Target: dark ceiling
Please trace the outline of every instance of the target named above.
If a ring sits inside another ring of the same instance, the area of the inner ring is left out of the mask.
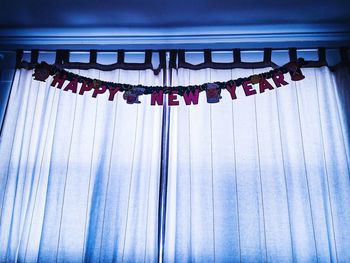
[[[57,1],[39,0],[2,0],[0,12],[0,28],[23,28],[44,27],[48,28],[59,27],[80,27],[93,28],[110,27],[126,28],[141,27],[155,28],[162,27],[215,26],[228,26],[274,24],[309,24],[313,23],[324,24],[350,24],[350,0],[344,0],[314,0],[310,1],[304,0],[284,1],[269,0],[265,1],[253,0],[232,1],[228,0],[180,0],[176,1],[156,0],[113,0],[84,0],[61,0]]]

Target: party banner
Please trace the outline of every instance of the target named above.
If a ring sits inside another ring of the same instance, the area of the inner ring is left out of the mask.
[[[226,90],[230,95],[232,100],[237,99],[236,91],[238,87],[242,86],[245,96],[249,96],[263,93],[267,90],[271,90],[289,84],[284,77],[285,74],[290,74],[292,81],[298,81],[306,78],[302,73],[301,68],[305,63],[304,59],[300,58],[295,62],[290,62],[281,67],[262,73],[223,82],[219,82],[205,83],[200,85],[180,86],[174,86],[170,87],[164,86],[149,86],[125,84],[102,81],[103,80],[93,79],[72,73],[53,65],[42,62],[35,67],[33,76],[35,80],[46,82],[50,76],[54,76],[50,85],[59,89],[81,95],[91,91],[93,99],[107,92],[109,101],[114,101],[117,93],[122,91],[123,97],[127,104],[136,104],[140,103],[139,97],[143,95],[151,95],[151,105],[163,105],[165,97],[164,94],[168,94],[167,99],[168,105],[173,106],[179,105],[179,96],[182,96],[186,105],[198,105],[199,93],[204,91],[206,94],[207,103],[218,103],[221,98],[221,91]],[[253,85],[257,85],[256,89]]]

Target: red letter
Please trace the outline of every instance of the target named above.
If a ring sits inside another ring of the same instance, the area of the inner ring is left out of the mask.
[[[196,89],[195,88],[194,95],[192,91],[186,92],[184,92],[183,96],[184,98],[186,106],[187,105],[191,105],[192,102],[194,105],[198,104],[199,91],[200,90]]]
[[[259,87],[260,93],[262,93],[267,89],[272,90],[274,89],[272,85],[268,82],[269,81],[265,79],[261,79],[259,83]]]
[[[64,91],[68,91],[70,90],[74,93],[78,92],[77,91],[77,79],[73,79],[75,80],[71,80],[64,89]]]
[[[92,97],[96,98],[98,94],[102,94],[107,90],[106,86],[102,86],[98,88],[95,88],[93,93],[92,96]]]
[[[109,101],[113,101],[116,93],[121,89],[118,87],[113,88],[109,87],[108,90],[110,95],[109,96]]]
[[[82,84],[81,88],[79,92],[80,95],[83,95],[85,91],[88,91],[92,90],[93,87],[93,83],[89,83],[88,81],[84,81]]]
[[[61,89],[65,81],[65,79],[62,79],[60,75],[54,75],[53,80],[51,84],[52,88],[53,87],[57,86],[55,85],[58,84],[57,88]]]
[[[246,96],[256,95],[255,94],[257,93],[250,84],[251,84],[251,81],[244,81],[242,85]]]
[[[171,106],[177,106],[179,105],[179,101],[177,101],[177,93],[179,93],[175,90],[171,92],[168,96],[168,104]]]
[[[232,99],[232,100],[237,99],[236,92],[236,84],[234,83],[231,85],[227,84],[226,87],[226,88],[230,94]]]
[[[151,105],[155,105],[157,103],[159,105],[163,105],[163,91],[161,90],[158,92],[153,92],[151,95]]]
[[[281,87],[281,85],[288,85],[288,84],[284,79],[284,75],[281,73],[279,72],[275,74],[274,73],[273,78],[272,76],[274,82],[277,87]]]

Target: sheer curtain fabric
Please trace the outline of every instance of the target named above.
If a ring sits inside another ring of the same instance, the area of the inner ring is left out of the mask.
[[[169,175],[165,253],[165,262],[248,262],[337,261],[344,262],[350,259],[350,205],[349,162],[349,104],[349,72],[345,70],[338,77],[325,67],[317,69],[302,69],[307,78],[299,82],[288,81],[289,85],[248,97],[244,95],[242,88],[238,88],[237,99],[232,101],[228,91],[222,91],[222,100],[216,104],[206,104],[205,92],[200,95],[199,105],[190,107],[182,104],[178,107],[171,108],[170,126]],[[258,73],[265,70],[221,70],[207,69],[196,71],[180,69],[173,72],[173,85],[186,85],[233,79]]]
[[[223,89],[220,104],[206,104],[205,93],[201,93],[199,105],[185,106],[180,96],[180,107],[170,107],[169,156],[161,156],[162,107],[150,105],[150,96],[141,96],[141,104],[127,105],[119,92],[115,102],[108,101],[108,93],[93,99],[89,93],[83,96],[50,87],[50,82],[32,81],[32,71],[17,69],[0,143],[0,262],[43,262],[88,262],[154,262],[158,260],[158,253],[163,254],[162,262],[238,262],[347,261],[350,257],[349,112],[350,99],[348,85],[350,81],[348,69],[341,69],[333,73],[325,67],[317,69],[302,69],[307,78],[299,82],[288,81],[289,85],[247,98],[239,87],[236,100],[231,100],[229,93]],[[172,85],[185,85],[232,79],[265,71],[240,69],[226,70],[205,69],[197,71],[180,69],[172,72]],[[153,75],[152,71],[129,71],[117,70],[109,72],[90,70],[74,72],[94,78],[125,83],[151,85],[163,85],[162,77]],[[159,192],[161,157],[168,160],[168,183],[166,203],[164,246],[158,247],[158,212]]]
[[[158,198],[162,109],[150,106],[149,96],[143,96],[141,105],[127,105],[119,92],[114,102],[108,101],[108,93],[93,99],[90,92],[83,96],[49,86],[52,81],[40,82],[32,80],[32,71],[17,70],[13,86],[0,146],[0,212],[0,262],[67,262],[77,262],[86,261],[97,262],[120,261],[129,262],[140,261],[145,262],[154,261],[158,255],[157,235],[158,209]],[[118,70],[107,72],[91,70],[74,72],[94,78],[110,81],[150,85],[162,85],[162,78],[153,75],[153,71],[126,71]]]

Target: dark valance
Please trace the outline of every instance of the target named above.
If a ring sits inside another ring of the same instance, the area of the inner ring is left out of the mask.
[[[263,60],[259,62],[243,62],[241,58],[241,52],[246,50],[232,49],[232,62],[213,62],[212,55],[213,50],[207,49],[203,50],[204,58],[204,63],[192,64],[186,61],[186,53],[189,50],[178,49],[180,50],[144,50],[144,62],[140,63],[135,63],[125,62],[125,51],[121,50],[113,51],[116,55],[116,62],[112,64],[101,64],[97,62],[97,56],[99,51],[95,50],[90,50],[89,55],[89,63],[70,61],[70,54],[71,50],[56,50],[55,66],[66,69],[96,69],[104,71],[108,71],[117,69],[132,70],[144,70],[149,69],[153,70],[154,74],[158,75],[161,70],[168,67],[171,69],[178,69],[182,68],[187,69],[198,70],[207,68],[218,69],[248,68],[249,69],[265,68],[269,67],[274,68],[278,66],[271,60],[272,48],[263,49]],[[31,56],[30,61],[23,61],[23,50],[18,50],[17,55],[16,64],[17,68],[23,68],[32,69],[38,64],[39,50],[31,50]],[[328,66],[326,58],[326,48],[318,48],[318,60],[308,61],[306,67],[317,67]],[[348,48],[344,47],[338,49],[340,55],[341,61],[338,65],[332,66],[331,69],[341,66],[349,66]],[[288,50],[290,63],[297,61],[298,57],[296,48],[289,48]],[[152,65],[152,56],[157,53],[160,59],[157,65]],[[167,53],[169,54],[169,61],[167,66]]]

